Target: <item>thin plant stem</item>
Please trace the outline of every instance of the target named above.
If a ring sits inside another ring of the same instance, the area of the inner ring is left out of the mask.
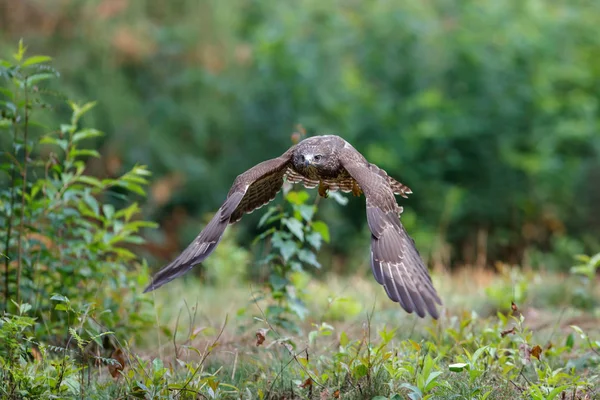
[[[21,214],[17,248],[17,261],[16,298],[16,302],[20,304],[20,283],[22,268],[22,240],[24,231],[25,209],[25,201],[27,181],[27,165],[29,154],[27,143],[28,139],[29,103],[28,89],[27,82],[27,78],[25,78],[24,91],[25,89],[25,117],[23,133],[23,139],[24,151],[22,169],[22,182],[21,205]]]
[[[9,289],[9,280],[10,276],[9,271],[10,255],[10,241],[12,233],[13,221],[14,210],[15,196],[15,186],[14,188],[15,180],[16,167],[14,164],[11,169],[11,179],[10,202],[10,214],[8,218],[8,223],[5,244],[4,264],[5,266],[5,286],[4,290],[5,294],[4,301],[4,311],[8,311],[8,300],[10,296]]]

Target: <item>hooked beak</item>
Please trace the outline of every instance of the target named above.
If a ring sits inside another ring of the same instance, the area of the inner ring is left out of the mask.
[[[308,156],[303,156],[303,163],[305,167],[312,165],[312,158]]]

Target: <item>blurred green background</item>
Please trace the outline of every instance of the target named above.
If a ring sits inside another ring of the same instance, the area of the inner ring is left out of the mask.
[[[8,53],[22,37],[32,53],[51,55],[62,74],[59,84],[65,95],[82,102],[97,99],[98,105],[85,122],[107,133],[98,146],[106,157],[89,168],[100,176],[115,176],[137,163],[147,164],[154,173],[152,190],[145,206],[147,216],[160,222],[162,230],[150,233],[148,249],[157,265],[175,255],[202,229],[206,214],[218,209],[236,175],[265,159],[281,155],[291,144],[290,136],[302,126],[310,134],[336,133],[348,140],[371,161],[413,189],[414,195],[400,202],[404,207],[403,221],[432,265],[493,264],[496,260],[562,270],[570,268],[573,254],[598,251],[600,238],[600,1],[392,1],[144,0],[0,0],[0,52]],[[327,250],[339,262],[323,263],[341,269],[353,268],[353,256],[366,253],[368,244],[364,200],[352,199],[345,208],[330,200],[321,201],[321,216],[331,225],[332,241]],[[240,243],[248,247],[261,211],[244,218],[236,232]]]

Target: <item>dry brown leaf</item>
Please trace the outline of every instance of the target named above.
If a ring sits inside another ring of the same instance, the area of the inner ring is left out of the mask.
[[[340,398],[340,391],[339,389],[337,390],[333,393],[333,397],[337,399]]]
[[[35,361],[40,362],[43,360],[42,356],[38,349],[34,347],[33,346],[30,350],[32,356]]]
[[[513,312],[517,312],[518,310],[518,309],[517,305],[513,302],[511,302],[511,308]]]
[[[263,328],[262,329],[258,329],[256,333],[256,346],[259,346],[263,344],[266,338],[266,334],[268,333],[269,329]]]
[[[514,334],[515,332],[515,328],[514,326],[510,329],[509,329],[501,331],[501,337],[504,337],[509,334]]]
[[[530,351],[530,353],[531,355],[539,360],[542,352],[542,348],[538,345],[535,345]]]
[[[111,356],[111,358],[117,361],[120,365],[110,364],[108,366],[109,372],[113,378],[118,378],[120,375],[120,371],[122,371],[126,363],[123,351],[119,348],[118,348],[116,349],[115,349]]]
[[[308,388],[312,386],[312,380],[309,376],[300,386],[300,388]]]

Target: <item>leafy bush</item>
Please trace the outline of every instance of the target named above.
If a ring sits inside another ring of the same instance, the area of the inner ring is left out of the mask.
[[[95,104],[67,102],[72,115],[69,121],[52,130],[40,123],[44,112],[53,112],[61,106],[54,101],[58,95],[43,88],[43,82],[58,75],[48,64],[51,58],[43,56],[26,57],[26,49],[21,42],[13,60],[0,60],[0,132],[11,140],[10,149],[2,153],[0,203],[0,240],[3,256],[3,271],[0,281],[3,302],[1,306],[4,314],[1,328],[6,338],[13,336],[17,341],[1,341],[0,346],[7,355],[2,362],[10,374],[18,367],[29,343],[61,353],[78,348],[80,356],[93,352],[98,360],[100,349],[110,352],[117,347],[118,340],[108,334],[115,332],[121,337],[135,336],[150,325],[151,319],[144,307],[148,301],[138,295],[147,278],[146,268],[132,251],[131,246],[143,243],[139,230],[156,226],[139,218],[140,205],[128,199],[127,192],[143,195],[149,172],[144,166],[136,166],[117,178],[99,179],[87,174],[87,160],[99,157],[99,153],[85,145],[90,139],[103,135],[97,129],[81,127],[81,119]],[[79,365],[86,366],[95,357],[86,357]],[[62,393],[58,383],[52,387],[57,393]],[[18,382],[20,378],[12,374],[11,382]]]

